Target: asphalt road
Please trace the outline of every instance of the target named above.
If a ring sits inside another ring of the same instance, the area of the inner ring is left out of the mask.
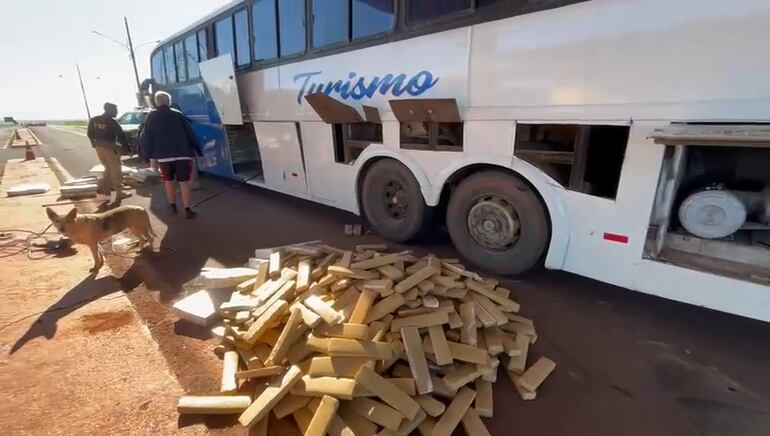
[[[74,129],[69,129],[62,127],[33,127],[31,129],[43,145],[33,147],[33,151],[39,156],[56,158],[73,177],[85,176],[91,168],[99,163],[98,159],[85,134]],[[25,152],[24,148],[6,149],[1,148],[5,144],[0,141],[0,165],[9,159],[24,158]]]
[[[523,278],[503,282],[522,307],[522,314],[535,320],[539,338],[531,350],[531,359],[544,354],[557,362],[557,369],[539,390],[537,401],[522,402],[501,370],[495,388],[495,418],[486,422],[492,434],[624,436],[633,435],[766,435],[770,426],[770,325],[633,292],[563,272],[540,271]],[[197,219],[191,222],[169,212],[159,185],[139,189],[129,203],[145,206],[162,241],[160,254],[132,258],[109,256],[108,262],[162,350],[172,370],[188,392],[201,394],[217,392],[220,364],[211,351],[214,343],[206,330],[178,320],[168,309],[173,301],[200,288],[196,276],[203,265],[242,266],[255,249],[317,239],[341,247],[351,248],[356,244],[382,241],[374,235],[354,239],[343,235],[343,224],[359,221],[351,214],[246,185],[204,204]],[[45,151],[57,159],[76,177],[91,166],[95,158],[83,137],[49,128],[35,128]],[[416,255],[431,252],[450,257],[457,256],[446,237],[440,234],[433,241],[392,247],[416,250]],[[197,199],[217,193],[231,182],[204,177],[202,190],[194,192]],[[234,433],[233,422],[222,418],[205,421],[217,432]]]
[[[39,139],[43,145],[39,148],[39,152],[48,157],[55,157],[66,170],[74,177],[80,177],[87,174],[90,169],[99,163],[98,159],[85,133],[78,132],[74,129],[69,129],[62,127],[35,127],[31,129]]]

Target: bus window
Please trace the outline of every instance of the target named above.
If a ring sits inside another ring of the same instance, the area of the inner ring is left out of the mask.
[[[163,51],[157,51],[152,57],[151,63],[152,67],[152,77],[155,82],[160,85],[164,85],[166,82],[166,77],[164,69],[165,68],[163,60]]]
[[[353,0],[352,5],[352,35],[353,39],[361,38],[386,32],[392,29],[395,23],[394,4],[394,0]]]
[[[446,0],[438,2],[419,0],[408,0],[408,20],[410,23],[426,21],[457,13],[465,10],[469,10],[472,6],[472,0]]]
[[[206,29],[202,29],[197,32],[198,47],[199,61],[203,61],[208,59],[208,50],[207,31]]]
[[[313,47],[321,47],[347,41],[348,39],[348,26],[343,24],[349,23],[349,2],[346,0],[313,0],[312,4],[313,18]]]
[[[253,39],[253,55],[255,61],[263,61],[277,58],[278,54],[276,11],[276,4],[275,0],[255,0],[252,7]]]
[[[236,58],[236,66],[245,66],[250,64],[250,52],[251,52],[249,44],[249,27],[247,11],[246,9],[238,10],[234,15]]]
[[[228,15],[228,17],[216,22],[215,25],[215,35],[217,56],[221,56],[230,53],[234,58],[235,54],[234,51],[233,28],[232,17]]]
[[[185,51],[183,45],[183,41],[180,40],[174,44],[174,48],[177,70],[177,77],[179,82],[183,82],[187,80],[187,71],[185,59]]]
[[[163,49],[164,54],[166,77],[166,83],[176,83],[176,74],[175,59],[174,54],[173,45],[169,45]]]
[[[196,34],[191,34],[185,38],[184,43],[186,56],[186,60],[189,79],[195,79],[199,77],[199,69],[198,64],[199,62],[198,45]]]
[[[305,51],[306,45],[305,16],[305,0],[280,0],[278,12],[279,13],[280,45],[280,56],[284,57],[301,53]]]

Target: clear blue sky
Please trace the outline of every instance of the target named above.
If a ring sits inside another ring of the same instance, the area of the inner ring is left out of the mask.
[[[124,1],[102,0],[1,0],[0,13],[3,29],[0,39],[0,116],[13,116],[19,119],[85,119],[85,109],[76,74],[75,62],[80,64],[92,114],[100,113],[103,102],[112,101],[119,105],[121,112],[135,106],[135,80],[127,51],[119,45],[90,32],[94,30],[107,34],[121,41],[125,41],[124,16],[128,18],[135,45],[165,38],[225,4],[231,0],[134,0]],[[149,77],[149,55],[155,43],[137,49],[137,63],[141,79]]]

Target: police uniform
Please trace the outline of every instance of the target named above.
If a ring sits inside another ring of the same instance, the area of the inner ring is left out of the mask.
[[[111,116],[107,113],[90,118],[88,126],[87,134],[94,148],[101,163],[104,167],[104,172],[103,177],[99,184],[99,192],[108,195],[114,189],[117,193],[118,197],[122,196],[122,176],[120,155],[116,148],[117,141],[126,149],[128,145],[126,136],[119,123]]]

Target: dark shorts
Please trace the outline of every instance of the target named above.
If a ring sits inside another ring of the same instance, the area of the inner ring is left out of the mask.
[[[191,180],[193,168],[193,161],[188,159],[177,160],[166,162],[159,162],[158,165],[162,181],[173,181],[186,182]]]

